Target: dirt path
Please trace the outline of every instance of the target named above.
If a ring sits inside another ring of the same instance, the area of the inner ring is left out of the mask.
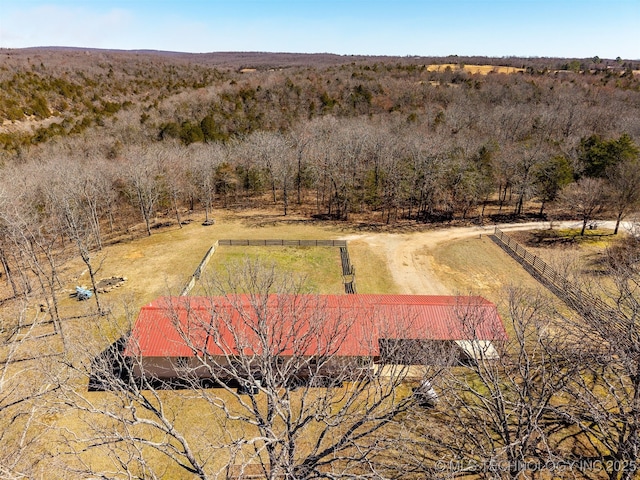
[[[488,226],[456,227],[406,234],[392,234],[388,233],[372,234],[356,234],[342,237],[347,240],[356,240],[364,242],[371,248],[379,251],[385,256],[394,281],[403,293],[412,294],[449,295],[453,293],[447,289],[435,274],[433,266],[433,252],[441,243],[482,235],[492,235],[495,225]],[[517,224],[502,224],[496,225],[503,231],[527,230],[538,228],[549,228],[549,222],[530,222]],[[577,228],[581,226],[581,222],[569,221],[554,223],[554,228]],[[608,228],[613,228],[613,222],[598,222],[599,225]]]

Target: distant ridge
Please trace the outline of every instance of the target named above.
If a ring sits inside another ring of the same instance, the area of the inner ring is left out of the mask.
[[[133,59],[143,57],[151,59],[159,59],[198,64],[214,67],[267,69],[306,66],[325,66],[349,64],[354,62],[416,64],[469,64],[519,67],[549,65],[572,60],[590,61],[592,59],[571,59],[544,57],[490,57],[480,56],[464,57],[453,55],[443,57],[431,56],[390,56],[344,55],[325,53],[258,52],[260,51],[236,52],[223,51],[219,52],[195,53],[146,49],[127,50],[58,46],[42,46],[16,49],[0,48],[0,54],[13,57],[17,60],[22,57],[57,54],[77,58],[93,58],[103,60],[108,58]],[[601,66],[618,65],[613,59],[601,59]]]
[[[336,65],[361,61],[392,61],[406,59],[406,57],[399,57],[352,55],[342,55],[327,53],[299,53],[277,52],[216,52],[196,53],[142,49],[131,50],[109,49],[56,46],[43,46],[14,49],[0,49],[0,53],[9,54],[19,56],[27,54],[32,55],[57,53],[75,56],[84,55],[128,57],[135,56],[140,56],[178,60],[213,66],[239,67],[248,66],[256,68],[270,68],[315,65]],[[429,59],[424,57],[425,62]]]

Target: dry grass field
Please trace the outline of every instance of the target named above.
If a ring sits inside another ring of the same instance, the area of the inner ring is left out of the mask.
[[[140,306],[161,295],[178,294],[189,279],[209,248],[219,239],[321,239],[336,238],[337,232],[312,224],[306,224],[295,218],[287,218],[276,215],[272,216],[255,211],[253,215],[228,217],[220,216],[214,225],[204,226],[196,220],[180,229],[175,225],[158,230],[151,236],[122,241],[107,247],[95,256],[102,262],[98,277],[125,276],[128,280],[122,287],[102,296],[111,303],[118,302],[125,298]],[[90,280],[82,262],[75,262],[70,271],[68,289],[78,284],[88,285]],[[242,255],[243,247],[223,247],[219,253],[229,260]],[[215,271],[217,264],[224,263],[224,258],[220,259],[215,253],[210,263]],[[277,259],[285,268],[289,257]],[[245,252],[250,255],[255,255],[254,246]],[[336,248],[335,261],[339,266],[339,255]],[[71,299],[68,304],[75,306],[79,303]],[[300,262],[294,266],[302,267]]]
[[[160,296],[180,292],[211,245],[218,239],[347,239],[350,256],[356,271],[356,285],[358,293],[453,294],[480,294],[499,305],[504,295],[504,288],[515,285],[533,289],[542,288],[535,280],[488,238],[489,231],[472,227],[461,227],[400,233],[361,233],[345,225],[320,223],[293,216],[284,216],[261,211],[251,211],[238,214],[217,216],[215,225],[205,226],[195,220],[181,229],[174,225],[156,230],[152,236],[120,241],[97,253],[96,260],[101,266],[97,277],[123,276],[128,278],[123,286],[99,297],[126,327],[141,306]],[[258,247],[220,246],[211,258],[203,277],[220,274],[244,257],[261,258],[268,262],[274,262],[278,269],[304,277],[309,291],[340,294],[343,290],[339,251],[336,247]],[[569,258],[590,262],[602,245],[588,242],[571,248],[569,256],[565,248],[534,246],[526,247],[560,269],[560,260]],[[65,266],[66,291],[71,292],[76,285],[90,285],[84,264],[74,260]],[[62,317],[85,316],[93,302],[78,302],[64,294],[61,304]],[[193,294],[207,294],[203,280],[194,287]],[[518,239],[525,239],[527,234],[514,231]],[[124,321],[125,304],[129,310],[129,319]]]
[[[434,64],[427,67],[427,71],[431,71],[442,72],[449,68],[452,70],[462,70],[468,73],[485,75],[491,73],[511,74],[526,71],[522,68],[510,67],[504,66],[482,65],[465,65],[461,66],[457,64]]]
[[[67,262],[61,269],[60,314],[68,334],[109,344],[129,328],[141,306],[160,296],[179,294],[212,244],[219,239],[347,239],[352,263],[355,267],[357,293],[436,294],[479,294],[500,306],[506,287],[517,286],[538,290],[542,287],[513,260],[488,238],[489,231],[472,227],[461,227],[400,233],[362,233],[347,225],[322,223],[260,211],[252,211],[239,214],[217,215],[215,225],[205,226],[195,220],[181,229],[174,225],[155,230],[153,236],[120,240],[95,254],[94,264],[99,266],[97,277],[125,276],[127,280],[124,285],[100,296],[100,301],[111,313],[116,322],[103,322],[89,316],[94,306],[93,300],[80,302],[69,296],[77,285],[91,285],[85,265],[78,260]],[[204,277],[221,273],[246,256],[276,263],[276,268],[305,278],[308,292],[342,294],[343,289],[339,250],[335,247],[240,247],[221,246],[213,255],[201,282],[197,283],[192,294],[207,294]],[[583,265],[583,271],[597,268],[598,255],[606,242],[585,242],[569,247],[526,246],[560,271],[569,263]],[[24,352],[16,352],[16,358],[28,358],[36,341],[40,352],[59,352],[60,342],[56,335],[30,341]],[[32,338],[53,333],[53,325],[44,323],[31,329],[23,327],[21,334]],[[38,312],[38,305],[32,305],[24,313],[26,325],[44,320],[47,314]],[[526,243],[527,233],[512,232],[516,237]]]
[[[433,253],[435,261],[434,272],[451,291],[461,294],[467,294],[471,293],[481,295],[497,304],[504,298],[504,288],[511,286],[519,286],[535,290],[540,287],[539,283],[530,275],[514,260],[510,257],[487,236],[479,237],[477,236],[444,244],[435,249]]]
[[[74,366],[87,366],[92,358],[129,329],[140,307],[158,296],[179,293],[210,246],[218,239],[347,239],[352,263],[356,269],[356,285],[359,293],[479,294],[496,303],[504,316],[505,289],[512,285],[540,291],[541,286],[513,260],[489,239],[485,230],[469,227],[416,231],[412,233],[362,233],[347,225],[327,224],[262,212],[249,212],[235,215],[217,215],[215,225],[205,226],[195,220],[182,228],[170,226],[155,230],[152,236],[126,240],[107,246],[95,256],[101,266],[97,277],[126,276],[125,285],[99,297],[113,314],[103,318],[87,315],[93,306],[92,300],[81,302],[64,295],[61,304],[65,335],[71,340]],[[278,268],[306,276],[310,291],[339,294],[343,292],[339,250],[334,247],[238,247],[222,246],[212,257],[204,274],[215,274],[245,256],[273,261]],[[100,392],[87,392],[86,378],[66,369],[52,354],[62,352],[60,336],[54,335],[23,342],[15,358],[26,358],[38,351],[40,358],[16,364],[8,372],[30,381],[43,381],[40,372],[47,371],[53,376],[68,377],[67,385],[74,386],[74,394],[97,404],[110,401],[112,394]],[[59,445],[61,432],[81,432],[80,438],[94,427],[74,410],[67,407],[65,398],[53,398],[40,417],[48,451],[37,450],[34,455],[53,455],[53,464],[48,461],[41,463],[49,478],[65,478],[69,472],[52,473],[51,468],[61,461],[54,452],[68,450],[69,444]],[[212,416],[203,427],[198,405],[204,400],[192,398],[188,391],[161,392],[167,408],[180,418],[180,426],[191,431],[200,429],[205,437],[230,425],[220,426]],[[82,262],[74,261],[64,265],[65,290],[70,291],[78,284],[89,285],[89,279]],[[89,450],[80,456],[97,469],[109,468]],[[52,332],[52,325],[42,325],[27,334],[33,336]],[[226,453],[218,452],[211,462],[221,469],[226,460]],[[184,478],[182,472],[172,466],[165,472],[172,478]],[[194,289],[193,294],[207,293],[200,282]],[[590,256],[593,246],[576,247]],[[33,319],[37,309],[29,308],[27,318]],[[547,292],[551,302],[559,301]]]

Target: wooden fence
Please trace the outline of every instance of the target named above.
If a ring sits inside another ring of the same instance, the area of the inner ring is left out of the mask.
[[[348,243],[344,240],[292,240],[276,239],[240,240],[224,239],[218,241],[218,245],[231,246],[306,246],[329,247],[346,247]]]
[[[343,273],[343,276],[354,275],[354,268],[350,261],[349,253],[346,246],[340,247],[341,261]]]
[[[355,277],[355,267],[351,263],[348,250],[346,246],[340,247],[341,261],[343,273],[343,281],[345,288],[345,293],[350,294],[356,294]]]
[[[585,291],[576,284],[557,272],[542,259],[531,253],[507,234],[496,227],[494,231],[493,240],[525,268],[535,278],[548,288],[570,307],[575,310],[582,316],[594,322],[599,322],[606,318],[612,327],[623,329],[626,321],[624,316],[601,299]]]
[[[180,295],[184,296],[188,295],[195,285],[195,282],[200,279],[201,274],[208,263],[211,257],[215,251],[219,243],[220,242],[215,242],[209,249],[205,255],[196,269],[194,273],[187,284],[183,289]]]

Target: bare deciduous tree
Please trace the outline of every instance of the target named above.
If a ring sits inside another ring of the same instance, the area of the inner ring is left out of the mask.
[[[592,220],[596,214],[603,210],[606,201],[605,194],[605,184],[601,179],[585,177],[564,188],[560,196],[562,203],[567,207],[580,216],[582,223],[581,231],[580,235],[584,235],[588,222]]]
[[[340,305],[325,305],[314,295],[301,295],[301,284],[276,273],[273,268],[250,262],[231,267],[227,275],[212,282],[211,287],[218,295],[207,300],[173,296],[164,306],[190,355],[173,363],[179,377],[171,379],[189,389],[183,394],[158,390],[163,379],[153,376],[159,371],[135,355],[128,355],[129,366],[137,375],[133,383],[114,377],[112,365],[94,363],[94,374],[113,393],[108,401],[99,403],[70,390],[69,403],[79,409],[95,429],[94,433],[72,441],[78,449],[89,447],[113,458],[121,468],[158,475],[162,468],[179,468],[201,478],[230,477],[256,471],[265,478],[379,478],[371,459],[378,454],[386,428],[417,401],[404,384],[412,366],[393,363],[383,366],[373,364],[371,356],[348,359],[337,354],[347,341],[352,341],[351,320],[340,313]],[[196,425],[185,423],[179,411],[197,406],[198,416],[207,421]],[[378,350],[377,340],[361,332],[359,348]],[[385,358],[407,359],[407,352],[390,345]],[[385,319],[369,319],[380,328],[385,329]],[[213,343],[207,347],[198,332],[205,334]],[[437,367],[424,369],[427,375],[435,375]],[[428,362],[422,356],[412,361],[423,364]],[[161,459],[149,453],[149,448],[160,454]],[[136,346],[129,343],[128,352],[135,352]],[[414,355],[433,355],[422,350]]]
[[[50,184],[46,193],[50,215],[57,218],[61,235],[66,235],[76,247],[79,255],[87,268],[98,313],[102,315],[103,311],[100,301],[100,294],[97,288],[97,280],[96,276],[99,270],[99,263],[96,262],[94,253],[101,245],[98,211],[99,197],[93,193],[88,194],[88,179],[80,176],[69,176],[57,164],[50,164],[47,173],[50,179]]]
[[[625,159],[611,168],[607,173],[608,182],[612,189],[610,196],[610,204],[616,216],[616,222],[614,230],[614,234],[618,234],[619,226],[624,217],[640,205],[640,160],[637,155],[635,158]]]
[[[127,154],[128,158],[125,166],[125,173],[129,197],[132,201],[140,210],[146,229],[148,236],[152,234],[151,229],[151,225],[157,205],[160,200],[163,193],[162,188],[162,172],[157,153],[150,146],[145,146],[138,148],[132,148]]]
[[[41,302],[41,308],[49,314],[55,330],[59,334],[66,348],[66,338],[63,331],[59,310],[59,298],[61,283],[59,277],[59,268],[66,258],[66,253],[59,241],[61,234],[59,220],[47,214],[43,207],[44,197],[41,192],[28,189],[23,191],[14,191],[7,199],[0,210],[0,219],[4,225],[7,238],[10,242],[24,285],[23,294],[32,292],[31,281],[35,280],[39,287],[36,292],[37,301]]]
[[[205,224],[211,223],[212,219],[210,218],[217,192],[216,179],[216,172],[218,168],[222,163],[226,156],[224,149],[220,145],[214,144],[198,148],[193,148],[191,154],[191,167],[190,176],[198,198],[205,211]]]
[[[509,340],[492,344],[495,349],[479,342],[473,346],[473,358],[464,365],[453,369],[440,378],[440,402],[435,410],[413,410],[401,425],[405,431],[402,444],[407,459],[399,464],[406,465],[406,472],[423,472],[435,478],[453,478],[469,476],[476,478],[525,478],[533,470],[563,459],[559,445],[561,440],[572,433],[555,408],[573,377],[573,366],[562,361],[558,354],[564,350],[567,336],[557,334],[551,319],[555,315],[546,298],[535,292],[513,289],[508,292],[508,307],[507,330],[511,332]],[[462,308],[459,314],[471,334],[481,312]]]
[[[591,288],[592,293],[606,301],[591,308],[587,303],[588,313],[582,316],[583,321],[577,326],[582,329],[583,335],[576,364],[580,366],[580,372],[569,391],[571,399],[566,410],[568,416],[582,434],[576,437],[578,442],[573,451],[579,459],[600,467],[597,471],[589,472],[588,478],[601,478],[603,473],[611,480],[628,480],[637,477],[640,458],[640,365],[638,353],[640,349],[639,321],[640,317],[640,245],[636,237],[629,237],[626,243],[609,250],[607,264],[611,282],[600,282]],[[584,309],[585,305],[576,305],[576,309]]]
[[[11,305],[3,305],[4,310],[18,317],[13,327],[2,321],[2,343],[0,347],[0,421],[3,426],[0,432],[0,477],[10,479],[27,478],[37,476],[35,466],[45,457],[42,446],[50,427],[42,421],[42,415],[46,414],[49,399],[60,387],[57,375],[60,365],[57,361],[50,362],[46,350],[41,351],[34,355],[31,342],[46,319],[40,311],[30,313],[28,308],[29,300],[22,297]],[[43,377],[48,381],[42,382]]]

